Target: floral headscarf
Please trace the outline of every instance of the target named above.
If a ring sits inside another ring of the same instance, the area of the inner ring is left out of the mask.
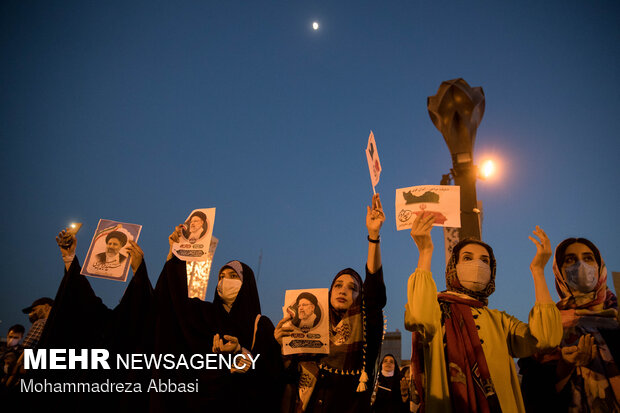
[[[607,269],[598,249],[591,241],[583,238],[570,238],[561,242],[556,249],[553,265],[556,288],[561,300],[556,304],[561,313],[564,332],[561,347],[572,346],[576,345],[582,335],[589,334],[593,336],[596,346],[595,358],[586,366],[578,367],[569,383],[572,396],[569,411],[588,411],[592,405],[605,406],[611,410],[620,408],[620,371],[607,342],[601,331],[618,330],[617,314],[617,300],[614,294],[607,288]],[[597,284],[591,292],[575,296],[569,287],[561,268],[564,262],[566,249],[574,243],[580,243],[587,246],[592,252],[599,267]]]
[[[487,244],[478,240],[469,238],[461,241],[454,246],[453,251],[446,267],[446,287],[448,291],[451,291],[465,294],[480,301],[486,306],[488,302],[488,298],[495,290],[496,262],[492,248]],[[468,244],[476,244],[484,247],[488,252],[490,260],[491,277],[489,282],[483,290],[479,291],[473,291],[466,288],[461,285],[457,276],[456,266],[458,261],[460,250]]]
[[[556,289],[560,297],[560,301],[557,305],[560,310],[590,310],[585,313],[595,313],[611,309],[617,309],[617,301],[615,295],[607,288],[607,269],[598,249],[592,242],[584,238],[568,238],[560,243],[556,248],[555,255],[553,262],[553,270],[555,277],[555,283]],[[565,276],[561,270],[562,264],[564,263],[566,248],[575,243],[580,243],[587,246],[593,253],[599,268],[598,273],[598,281],[592,292],[580,295],[575,297],[567,284]]]

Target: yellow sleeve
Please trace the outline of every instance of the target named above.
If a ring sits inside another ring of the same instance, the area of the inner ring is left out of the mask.
[[[522,322],[515,318],[504,313],[504,325],[508,332],[507,341],[509,351],[511,356],[521,358],[530,356],[538,351],[555,347],[559,345],[562,339],[563,331],[560,312],[554,303],[536,303],[529,314],[528,320],[528,324]]]
[[[410,331],[416,331],[421,333],[425,342],[430,342],[436,333],[441,331],[441,314],[439,304],[437,300],[437,288],[430,271],[416,270],[409,278],[407,288],[407,294],[408,300],[406,305],[405,318],[405,327]]]

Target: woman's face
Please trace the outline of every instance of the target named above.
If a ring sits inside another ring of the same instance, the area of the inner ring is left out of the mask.
[[[358,298],[360,291],[360,287],[353,276],[347,274],[343,274],[335,281],[332,290],[330,301],[331,306],[338,311],[347,311]]]
[[[382,370],[388,372],[393,372],[395,368],[395,361],[391,356],[387,356],[383,359],[382,366]]]
[[[232,269],[230,268],[226,268],[220,272],[219,276],[218,281],[225,278],[230,279],[236,279],[241,280],[240,276]]]
[[[197,232],[202,230],[204,224],[204,220],[203,220],[198,216],[194,215],[190,220],[189,224],[189,228],[190,232]]]
[[[565,268],[580,261],[595,267],[598,271],[599,267],[594,254],[590,248],[584,244],[578,242],[570,245],[566,248],[565,253],[564,261],[562,265],[562,273],[566,277]]]
[[[458,263],[465,262],[476,260],[479,260],[488,265],[490,265],[490,257],[488,252],[486,248],[478,244],[473,243],[465,245],[460,251],[459,254],[459,258]]]
[[[303,298],[299,300],[298,307],[298,311],[299,317],[301,320],[305,320],[309,318],[314,312],[315,307],[310,300]]]
[[[573,295],[579,295],[589,293],[595,289],[599,279],[599,266],[593,252],[587,245],[577,242],[568,246],[565,251],[564,261],[561,268],[562,274]]]

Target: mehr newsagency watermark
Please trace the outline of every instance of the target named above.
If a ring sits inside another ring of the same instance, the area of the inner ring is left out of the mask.
[[[145,354],[141,353],[123,354],[117,354],[111,368],[109,351],[105,349],[24,349],[24,367],[28,370],[109,370],[113,368],[120,370],[183,370],[225,370],[241,373],[255,368],[260,354],[253,355],[247,352],[235,354],[223,353],[215,354],[211,353],[186,355],[182,354]],[[56,382],[45,379],[37,380],[29,377],[21,380],[20,389],[22,393],[93,393],[150,392],[199,392],[198,379],[188,382],[176,382],[170,379],[151,378],[147,385],[139,382],[117,382],[107,379],[100,382]]]

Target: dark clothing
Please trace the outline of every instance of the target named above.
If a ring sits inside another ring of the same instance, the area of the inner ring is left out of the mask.
[[[375,401],[371,410],[374,413],[399,413],[408,412],[408,403],[403,402],[401,395],[399,376],[395,373],[395,375],[391,377],[385,377],[380,372],[379,376]],[[399,369],[397,365],[395,369]]]
[[[152,309],[152,287],[147,275],[146,266],[143,262],[127,287],[119,305],[112,309],[105,306],[101,299],[95,295],[86,277],[80,274],[80,266],[76,257],[62,279],[38,346],[39,349],[77,349],[76,353],[80,355],[79,349],[107,349],[110,354],[108,361],[111,370],[96,369],[54,370],[31,370],[25,379],[31,379],[35,382],[70,383],[102,383],[108,380],[112,382],[145,382],[148,378],[144,370],[125,370],[116,368],[116,354],[148,353],[152,334],[150,316]],[[48,408],[50,404],[63,407],[64,411],[84,411],[86,407],[90,411],[144,411],[148,409],[147,393],[111,393],[47,393],[39,395],[39,402]],[[29,398],[35,395],[27,394]]]
[[[243,263],[243,283],[230,312],[226,312],[217,293],[213,303],[188,298],[186,268],[186,262],[174,257],[165,264],[156,286],[157,316],[155,338],[155,352],[190,355],[211,353],[215,334],[236,336],[242,347],[250,351],[254,357],[259,354],[255,369],[242,373],[232,373],[227,370],[160,370],[155,372],[159,378],[188,383],[198,381],[199,393],[151,393],[151,410],[164,412],[209,411],[244,412],[256,410],[258,405],[265,411],[276,411],[281,397],[282,360],[279,346],[273,335],[274,327],[268,317],[260,316],[253,345],[255,318],[261,312],[257,289],[252,270]]]
[[[557,379],[556,371],[557,365],[557,360],[552,362],[545,363],[541,363],[533,357],[529,357],[518,360],[519,372],[522,377],[521,390],[523,398],[525,409],[528,413],[567,412],[571,398],[570,386],[565,386],[561,392],[557,393],[555,386]]]
[[[321,369],[317,378],[317,382],[308,405],[306,412],[318,412],[357,413],[370,411],[370,399],[372,391],[372,378],[366,383],[367,391],[357,392],[360,375],[342,375]],[[381,267],[375,274],[370,274],[366,267],[366,275],[362,289],[365,317],[366,371],[369,378],[374,377],[374,366],[380,350],[383,331],[383,316],[382,309],[386,303],[386,291]],[[287,369],[287,386],[282,405],[282,413],[294,412],[298,397],[298,390],[297,386],[299,381],[298,362],[306,357],[296,356],[290,358],[290,364]],[[354,358],[360,363],[356,368],[361,368],[361,354]],[[313,356],[320,361],[321,356]]]

